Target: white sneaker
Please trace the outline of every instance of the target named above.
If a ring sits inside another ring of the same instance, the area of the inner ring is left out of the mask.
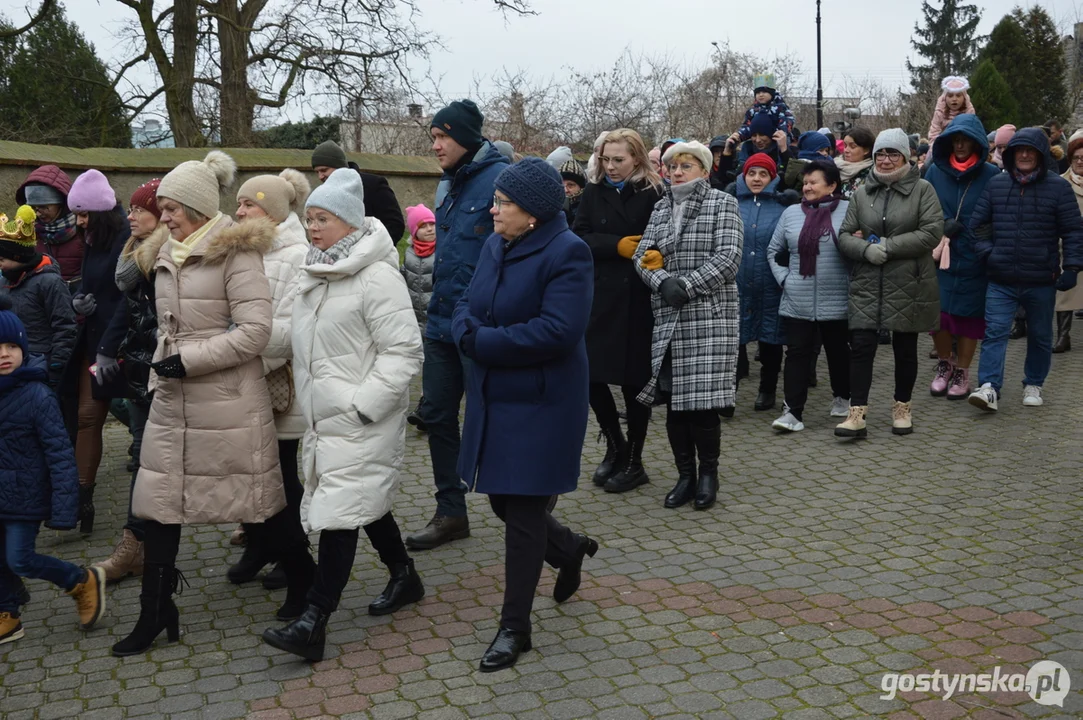
[[[1031,407],[1037,407],[1042,406],[1044,402],[1041,393],[1042,390],[1041,386],[1024,385],[1022,402],[1024,406]]]
[[[979,389],[969,395],[968,403],[983,410],[994,412],[998,410],[998,395],[996,390],[992,387],[991,383],[984,383]]]
[[[849,414],[849,400],[844,398],[834,397],[829,414],[830,417],[839,417],[846,418]]]
[[[804,430],[805,427],[802,421],[798,419],[788,411],[772,423],[772,428],[783,431],[790,432],[798,432]]]

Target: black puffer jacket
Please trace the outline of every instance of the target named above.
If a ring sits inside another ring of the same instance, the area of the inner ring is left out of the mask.
[[[157,342],[158,323],[155,306],[153,268],[157,244],[137,243],[133,237],[126,244],[121,256],[120,263],[134,262],[139,270],[139,278],[132,287],[123,286],[127,311],[127,331],[120,345],[119,354],[123,359],[122,367],[134,400],[148,405],[151,399],[148,387],[150,367]]]
[[[75,344],[77,335],[76,319],[67,285],[61,276],[60,265],[46,255],[31,266],[24,266],[17,270],[5,271],[3,281],[0,285],[0,295],[7,295],[12,300],[13,310],[26,327],[30,353],[42,355],[48,378],[48,384],[55,390],[60,381]]]
[[[1026,128],[1016,133],[1003,153],[1004,172],[990,179],[969,221],[970,230],[977,236],[975,246],[979,259],[985,262],[990,280],[1001,284],[1035,287],[1053,285],[1060,274],[1062,267],[1077,270],[1083,269],[1083,220],[1070,183],[1053,172],[1054,162],[1050,155],[1048,139],[1039,128]],[[1023,146],[1035,148],[1039,154],[1039,169],[1035,178],[1022,185],[1015,177],[1015,154]]]

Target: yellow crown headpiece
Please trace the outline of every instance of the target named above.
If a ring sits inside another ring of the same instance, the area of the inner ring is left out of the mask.
[[[35,228],[36,214],[30,206],[24,205],[17,210],[14,220],[9,220],[6,214],[0,214],[0,240],[12,241],[21,245],[32,247],[36,246],[36,232]]]

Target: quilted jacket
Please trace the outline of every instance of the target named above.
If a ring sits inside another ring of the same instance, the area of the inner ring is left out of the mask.
[[[737,198],[744,227],[743,256],[736,278],[740,303],[740,345],[755,341],[778,345],[785,344],[779,313],[782,291],[773,274],[769,262],[768,247],[785,208],[778,194],[780,179],[776,177],[758,196],[749,189],[742,174],[737,181]]]
[[[1002,284],[1034,287],[1054,285],[1062,267],[1083,270],[1083,221],[1070,183],[1049,170],[1053,165],[1048,140],[1039,128],[1026,128],[1016,133],[1003,153],[1005,171],[989,181],[970,219],[970,229],[981,237],[976,244],[978,255],[985,262],[990,280]],[[1024,145],[1039,150],[1039,169],[1037,178],[1023,186],[1013,175],[1016,150]]]
[[[0,283],[0,295],[8,295],[12,302],[14,311],[26,327],[30,352],[42,355],[46,362],[49,383],[54,389],[58,386],[75,344],[77,336],[76,319],[67,285],[61,278],[58,264],[46,255],[35,267],[26,269],[16,279],[6,276]]]
[[[33,355],[27,362],[10,375],[0,377],[0,465],[0,520],[43,522],[56,529],[72,529],[76,524],[78,500],[78,476],[73,451],[55,394],[45,385],[46,377],[44,359]]]

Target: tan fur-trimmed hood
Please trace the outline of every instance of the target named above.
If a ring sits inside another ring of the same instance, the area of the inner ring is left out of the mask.
[[[261,218],[260,219],[231,224],[217,231],[212,230],[212,234],[202,246],[193,252],[193,256],[201,255],[204,262],[210,264],[224,263],[236,253],[254,251],[264,256],[273,248],[277,229],[276,225],[271,219]]]
[[[140,242],[133,238],[129,238],[122,252],[122,257],[131,257],[135,262],[141,273],[148,278],[152,275],[157,256],[161,248],[170,237],[169,230],[164,224],[160,224],[146,239]]]

